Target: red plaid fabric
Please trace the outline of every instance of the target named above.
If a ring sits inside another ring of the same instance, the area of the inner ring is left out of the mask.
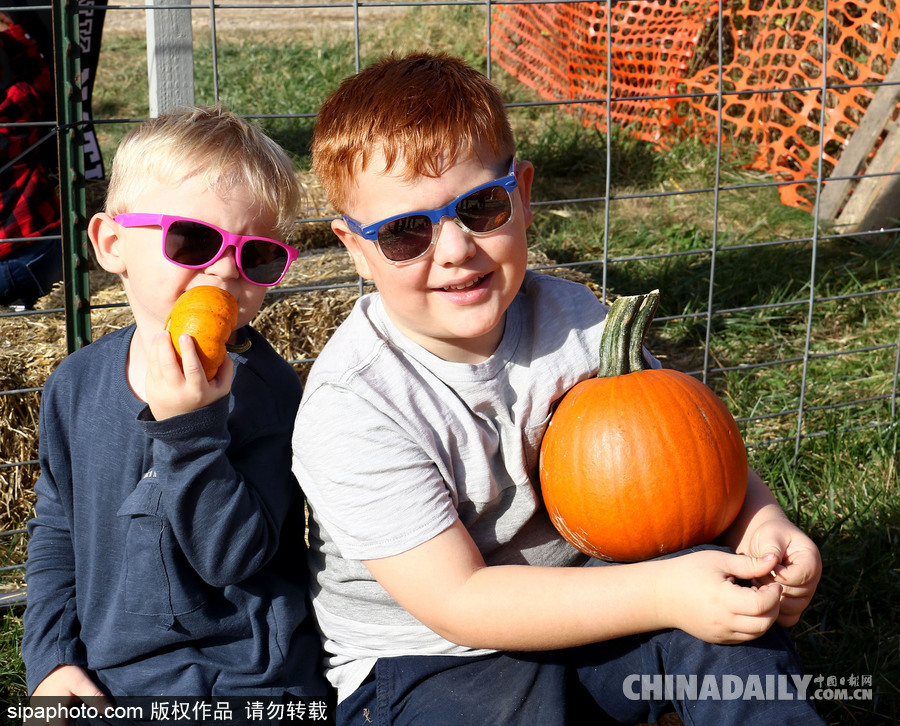
[[[52,98],[50,73],[36,43],[29,38],[21,26],[14,24],[0,34],[0,62],[2,66],[2,82],[0,86],[0,193],[2,197],[0,239],[12,239],[56,234],[60,224],[60,208],[56,191],[40,162],[38,148],[27,150],[39,140],[46,127],[5,125],[39,120],[46,103]],[[0,242],[0,258],[9,256],[16,242]]]

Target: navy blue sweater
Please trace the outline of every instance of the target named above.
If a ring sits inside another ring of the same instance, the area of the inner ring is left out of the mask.
[[[27,577],[28,597],[23,645],[29,693],[59,664],[83,665],[112,696],[192,696],[293,695],[321,698],[327,693],[320,666],[320,645],[309,615],[302,495],[291,473],[290,435],[302,390],[297,375],[258,333],[247,327],[250,349],[232,356],[236,364],[231,395],[200,410],[157,422],[129,388],[124,371],[134,326],[107,335],[66,358],[46,382],[40,413],[40,477],[36,487],[36,517],[29,522]]]

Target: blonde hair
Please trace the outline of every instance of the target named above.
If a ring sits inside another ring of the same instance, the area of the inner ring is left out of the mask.
[[[130,207],[139,196],[149,177],[161,183],[176,185],[199,174],[210,190],[223,194],[234,188],[246,189],[259,208],[277,220],[276,230],[284,240],[290,233],[298,213],[301,194],[291,161],[283,149],[273,141],[258,127],[220,105],[184,108],[149,120],[130,130],[121,141],[114,155],[104,210],[112,216],[134,210]]]
[[[408,178],[419,176],[438,177],[442,166],[486,148],[499,158],[510,158],[516,149],[500,92],[485,76],[460,59],[441,53],[414,53],[401,57],[391,54],[345,80],[320,108],[314,128],[312,155],[314,169],[330,201],[339,213],[346,213],[355,174],[366,168],[373,155],[380,151],[384,156],[388,172],[397,162],[402,163],[402,173]]]

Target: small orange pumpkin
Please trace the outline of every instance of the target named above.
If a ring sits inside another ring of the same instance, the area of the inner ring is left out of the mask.
[[[597,558],[625,562],[644,560],[712,541],[734,521],[745,499],[748,475],[746,450],[735,420],[719,397],[699,380],[675,370],[649,368],[643,358],[643,340],[658,305],[658,290],[645,295],[617,299],[609,311],[601,341],[601,362],[598,377],[582,381],[567,392],[553,416],[542,441],[539,466],[542,495],[551,520],[564,538],[580,551]]]
[[[238,317],[238,305],[234,297],[226,291],[214,286],[197,286],[187,290],[179,296],[165,323],[165,329],[169,331],[180,363],[181,353],[179,342],[180,335],[186,333],[194,339],[200,360],[208,381],[214,378],[227,353],[226,344],[236,326]]]

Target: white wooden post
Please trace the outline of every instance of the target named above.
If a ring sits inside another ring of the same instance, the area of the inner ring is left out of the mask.
[[[181,106],[194,104],[194,89],[191,11],[189,7],[170,7],[179,5],[186,6],[190,0],[149,0],[149,4],[157,7],[146,11],[148,69],[150,116],[155,117]]]

